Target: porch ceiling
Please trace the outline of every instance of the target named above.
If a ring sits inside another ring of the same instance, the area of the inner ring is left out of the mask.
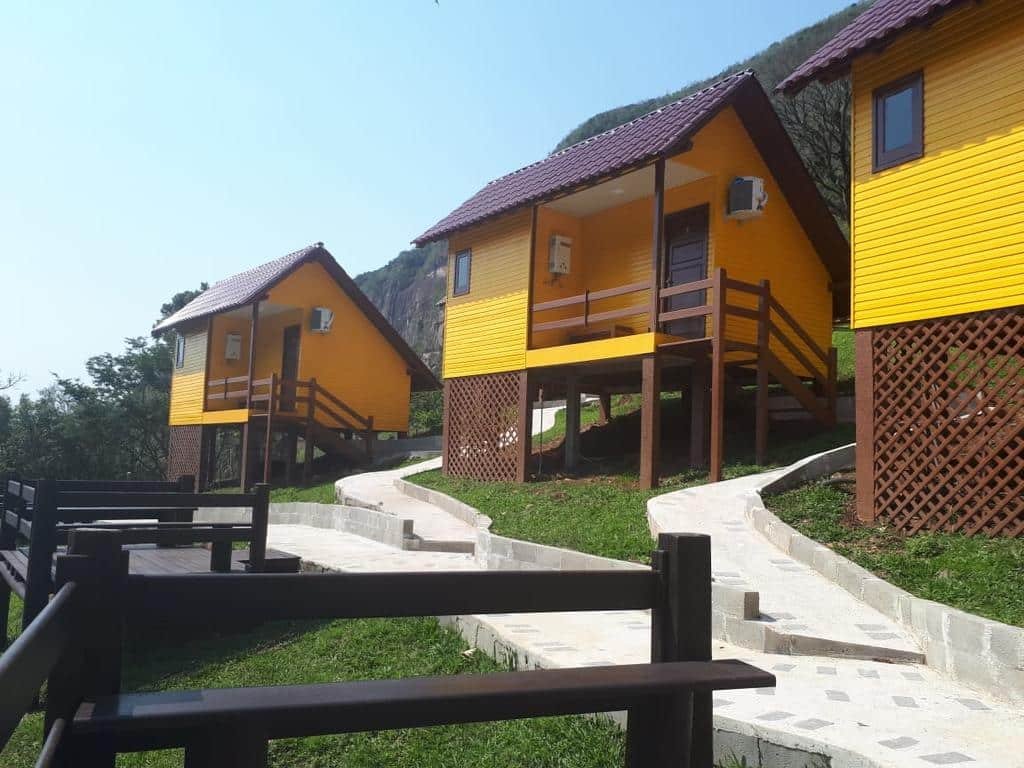
[[[294,310],[299,309],[301,307],[281,304],[276,304],[266,301],[262,301],[259,307],[259,316],[262,318]],[[251,318],[252,312],[251,306],[247,305],[222,313],[221,317]]]
[[[652,196],[654,189],[654,166],[650,165],[640,169],[617,177],[548,203],[547,207],[575,217],[583,217],[639,199]],[[666,188],[678,187],[707,176],[707,172],[692,166],[671,159],[666,163],[665,184]]]

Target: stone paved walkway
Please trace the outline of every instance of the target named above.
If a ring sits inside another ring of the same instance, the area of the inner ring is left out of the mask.
[[[728,692],[716,696],[715,721],[720,730],[759,738],[765,743],[827,755],[835,768],[856,768],[948,765],[975,768],[1024,768],[1024,716],[1018,711],[960,685],[924,665],[827,657],[766,654],[716,641],[715,658],[740,658],[777,674],[777,689]],[[742,495],[765,479],[761,476],[707,487],[696,494],[682,490],[651,501],[652,526],[665,530],[703,531],[711,534],[715,579],[750,584],[761,592],[762,611],[790,630],[847,642],[902,649],[915,646],[907,634],[846,592],[797,566],[746,524]],[[494,655],[514,655],[524,666],[563,667],[646,661],[649,657],[650,614],[639,611],[475,616],[458,618],[463,634]],[[332,569],[358,571],[467,569],[478,567],[471,555],[433,552],[403,552],[348,534],[319,530],[301,531],[302,526],[271,526],[269,543]],[[411,500],[394,491],[392,472],[346,478],[358,490],[404,511]],[[454,518],[432,505],[416,501],[417,522],[447,530]],[[766,754],[747,754],[749,765],[804,767],[804,763],[773,762]],[[751,742],[736,741],[738,755]],[[421,464],[406,475],[427,468]]]

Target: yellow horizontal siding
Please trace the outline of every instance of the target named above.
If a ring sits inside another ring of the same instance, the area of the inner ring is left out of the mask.
[[[671,341],[674,337],[651,333],[642,333],[633,335],[619,337],[531,350],[527,352],[526,365],[530,368],[547,367],[655,353],[657,342]]]
[[[205,368],[207,348],[207,332],[203,331],[185,332],[185,354],[183,367],[172,370],[169,415],[169,424],[173,426],[202,424],[205,383]]]
[[[930,29],[909,32],[881,55],[860,57],[854,64],[853,225],[853,323],[859,328],[1024,304],[1024,81],[1024,4],[1011,0],[994,0],[981,5],[971,4],[943,18]],[[872,171],[873,90],[918,69],[924,77],[924,157],[878,173]]]
[[[527,322],[530,242],[532,213],[526,209],[456,235],[450,241],[448,295],[445,314],[444,347],[444,377],[449,378],[524,369],[527,343]],[[472,250],[470,289],[468,294],[456,297],[450,294],[455,254],[467,248]]]

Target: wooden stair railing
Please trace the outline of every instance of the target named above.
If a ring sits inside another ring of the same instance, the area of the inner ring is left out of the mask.
[[[724,268],[717,268],[710,278],[662,288],[658,294],[661,299],[700,292],[704,294],[703,304],[659,313],[659,323],[697,317],[710,317],[710,329],[704,337],[665,343],[658,348],[683,350],[711,342],[712,367],[723,379],[725,365],[757,366],[757,392],[756,461],[762,465],[766,457],[768,420],[768,378],[772,377],[818,420],[827,426],[834,425],[836,417],[836,397],[837,355],[834,346],[824,351],[772,293],[768,279],[756,284],[729,278]],[[756,344],[728,338],[727,320],[730,316],[756,322]],[[819,394],[808,389],[800,376],[788,367],[772,349],[773,339],[801,365],[818,392],[825,396],[825,404],[819,403]],[[711,430],[711,477],[714,482],[721,477],[721,435]],[[724,396],[720,387],[713,387],[711,409],[715,423],[722,423]],[[756,298],[756,308],[730,302],[734,293]],[[727,352],[743,352],[754,356],[726,362]]]

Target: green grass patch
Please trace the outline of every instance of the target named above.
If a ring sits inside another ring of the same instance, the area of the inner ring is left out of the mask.
[[[500,666],[480,652],[466,653],[467,647],[459,636],[440,627],[436,619],[411,619],[273,623],[241,635],[208,635],[171,647],[139,642],[130,645],[125,662],[124,690],[137,691],[306,683],[464,673],[475,674],[498,670]],[[611,721],[577,717],[563,717],[276,741],[271,743],[270,764],[282,768],[313,766],[320,768],[375,768],[382,765],[410,768],[459,768],[533,766],[556,768],[609,768],[623,764],[624,738]],[[33,764],[41,742],[41,713],[28,714],[0,756],[0,765],[11,768],[27,768]],[[159,768],[182,765],[181,750],[121,756],[117,765]]]
[[[852,393],[855,379],[855,335],[853,330],[848,327],[836,327],[832,335],[832,343],[837,351],[837,384],[839,392]]]
[[[884,579],[918,596],[1012,625],[1024,626],[1024,541],[967,536],[945,533],[921,533],[906,537],[888,528],[862,525],[852,515],[852,496],[845,491],[824,483],[815,483],[766,499],[768,507],[783,520],[806,535],[826,545]]]
[[[492,531],[496,534],[618,559],[647,563],[652,546],[646,518],[646,502],[654,496],[707,482],[707,473],[701,470],[679,469],[663,479],[658,490],[638,489],[638,473],[635,457],[625,457],[619,462],[605,461],[591,464],[588,474],[579,477],[547,476],[525,484],[484,482],[464,478],[446,477],[436,470],[415,475],[407,479],[420,485],[446,493],[476,508],[493,519]],[[799,458],[852,441],[852,427],[845,425],[828,431],[809,434],[799,430],[787,436],[778,427],[772,452],[773,466],[791,463]],[[736,451],[728,457],[723,470],[726,480],[767,469],[754,464],[746,435],[732,435]]]

